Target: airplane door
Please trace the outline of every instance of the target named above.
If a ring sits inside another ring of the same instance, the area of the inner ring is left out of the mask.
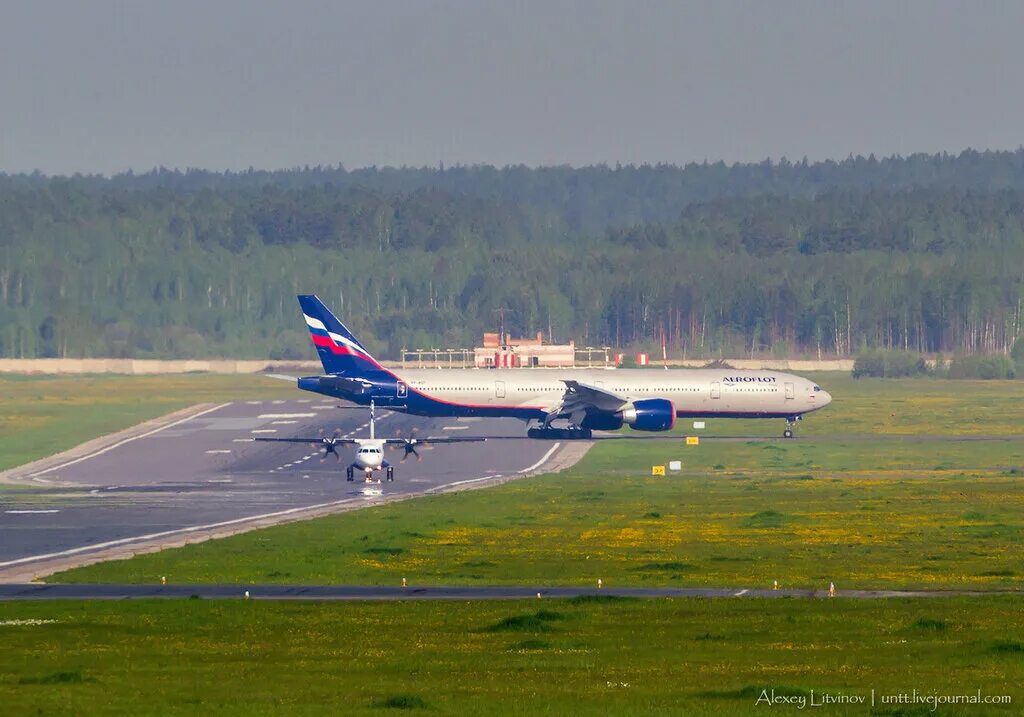
[[[495,398],[505,398],[505,381],[495,381]]]
[[[407,398],[407,385],[403,382],[399,381],[397,384],[397,398]]]
[[[785,400],[793,400],[795,397],[794,385],[791,381],[784,384],[785,394]]]
[[[711,399],[721,399],[721,393],[720,382],[711,382]]]

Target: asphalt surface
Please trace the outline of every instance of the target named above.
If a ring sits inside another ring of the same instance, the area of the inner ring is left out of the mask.
[[[338,410],[336,401],[299,399],[284,401],[253,401],[228,403],[41,472],[12,473],[7,479],[19,487],[0,492],[0,570],[66,554],[86,553],[94,547],[193,529],[322,504],[370,505],[396,496],[422,494],[497,476],[511,476],[532,468],[552,453],[555,441],[499,441],[420,447],[422,460],[401,462],[401,448],[385,457],[396,465],[395,482],[368,485],[360,480],[346,482],[344,468],[353,458],[353,447],[340,447],[341,462],[320,460],[321,450],[305,444],[252,442],[253,437],[317,436],[320,429],[350,437],[368,437],[366,410]],[[377,437],[409,436],[415,428],[417,437],[487,435],[520,436],[526,431],[521,421],[501,419],[428,419],[378,410]]]
[[[405,587],[310,585],[127,585],[105,584],[0,584],[0,600],[115,599],[181,598],[226,599],[245,599],[246,593],[252,599],[331,601],[458,600],[498,600],[550,598],[571,598],[585,596],[647,598],[744,598],[829,598],[828,590],[810,590],[719,588],[609,588],[533,587],[525,586]],[[1022,594],[1014,591],[956,591],[838,590],[834,596],[838,598],[870,599],[910,597],[914,598]]]

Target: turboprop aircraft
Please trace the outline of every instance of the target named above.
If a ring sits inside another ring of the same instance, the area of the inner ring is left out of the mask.
[[[298,378],[298,388],[364,405],[374,402],[378,406],[417,415],[439,417],[511,417],[538,424],[527,431],[530,438],[591,439],[593,430],[617,430],[627,425],[633,430],[654,432],[671,430],[677,418],[780,418],[785,420],[784,438],[793,438],[794,424],[804,415],[830,404],[832,397],[813,381],[787,373],[766,370],[702,369],[651,370],[647,369],[588,369],[454,370],[418,369],[403,371],[401,376],[380,365],[316,295],[300,295],[297,299],[326,375]],[[552,427],[555,421],[566,421],[564,428]]]
[[[404,462],[409,455],[421,458],[415,446],[464,442],[481,442],[487,439],[483,437],[433,438],[376,438],[375,433],[375,403],[370,401],[369,438],[340,438],[337,430],[332,437],[320,436],[313,438],[294,437],[290,438],[276,437],[256,437],[254,441],[297,443],[318,445],[324,449],[321,462],[331,454],[335,456],[336,461],[340,461],[340,455],[337,451],[337,447],[343,445],[358,445],[353,462],[346,467],[346,479],[351,482],[357,470],[363,473],[366,482],[373,482],[373,472],[384,470],[387,482],[394,481],[394,466],[384,458],[384,446],[400,446],[405,449],[400,462]]]

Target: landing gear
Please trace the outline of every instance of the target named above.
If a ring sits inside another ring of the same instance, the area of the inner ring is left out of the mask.
[[[562,440],[584,440],[593,438],[591,429],[573,427],[562,429],[548,427],[544,428],[532,428],[528,430],[528,437],[535,439]]]
[[[786,426],[783,433],[783,438],[790,439],[794,437],[794,428],[795,422],[801,420],[801,416],[795,416],[786,418]]]
[[[346,479],[349,483],[354,481],[354,470],[351,465],[346,468]]]
[[[394,481],[394,469],[391,465],[386,468],[386,479],[389,483]]]

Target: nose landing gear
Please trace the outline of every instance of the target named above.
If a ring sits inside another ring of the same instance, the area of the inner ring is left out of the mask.
[[[786,426],[783,433],[783,438],[790,439],[794,437],[794,426],[797,421],[801,420],[801,416],[792,416],[786,418]]]

